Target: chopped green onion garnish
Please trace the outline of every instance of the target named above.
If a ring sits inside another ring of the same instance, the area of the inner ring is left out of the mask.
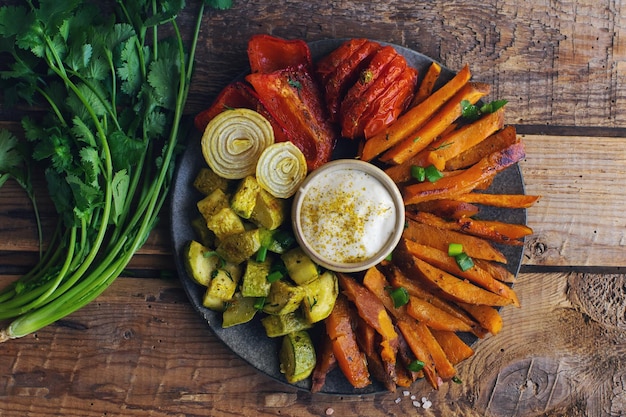
[[[391,261],[392,259],[393,252],[392,252],[388,254],[385,258],[386,261]]]
[[[455,256],[459,255],[463,252],[463,248],[462,244],[458,243],[450,243],[448,249],[448,255],[451,256]]]
[[[267,255],[268,247],[266,246],[261,246],[257,252],[256,257],[256,261],[259,262],[265,262]]]
[[[392,289],[389,293],[394,303],[394,307],[397,308],[407,304],[409,300],[409,295],[407,290],[403,287],[397,287],[399,288]]]
[[[443,176],[442,172],[437,169],[434,165],[429,165],[429,166],[425,168],[425,175],[426,179],[430,182],[435,182],[440,179],[444,177]]]
[[[474,266],[474,263],[472,259],[466,253],[462,253],[455,256],[455,261],[456,259],[457,264],[462,271],[466,271]]]
[[[452,379],[453,382],[459,384],[463,383],[462,382],[462,381],[458,376],[454,376]]]
[[[267,276],[267,281],[271,283],[279,280],[283,278],[284,275],[282,271],[278,270],[277,270],[270,272]]]
[[[425,366],[424,362],[423,362],[419,360],[416,360],[407,365],[407,369],[413,372],[417,372],[421,371],[424,367]]]
[[[266,297],[259,297],[255,300],[254,307],[257,310],[262,310],[264,307],[266,299]]]
[[[417,181],[422,182],[426,179],[425,169],[424,168],[420,166],[412,165],[411,168],[411,176],[417,180]]]

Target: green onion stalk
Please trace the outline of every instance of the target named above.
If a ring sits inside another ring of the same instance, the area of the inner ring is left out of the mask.
[[[30,334],[85,306],[101,294],[124,270],[154,228],[170,187],[180,138],[184,136],[183,109],[187,98],[205,3],[200,4],[188,53],[176,20],[185,3],[172,0],[117,1],[117,20],[103,19],[92,2],[43,0],[34,5],[0,7],[0,54],[13,61],[1,74],[5,84],[5,99],[34,104],[44,102],[49,110],[40,120],[25,119],[21,122],[30,147],[18,149],[15,138],[5,132],[0,134],[0,148],[23,157],[23,162],[0,160],[0,176],[12,176],[29,191],[30,185],[15,167],[29,168],[35,164],[43,164],[49,191],[60,217],[59,224],[38,264],[17,280],[0,291],[0,320],[10,323],[0,331],[0,342]],[[231,2],[223,0],[205,2],[214,8],[229,8]],[[173,36],[162,39],[158,29],[169,24]]]

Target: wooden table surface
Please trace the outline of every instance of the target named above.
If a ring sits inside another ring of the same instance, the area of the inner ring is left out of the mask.
[[[415,416],[623,416],[626,409],[626,177],[626,0],[553,0],[377,1],[290,1],[235,0],[232,10],[207,13],[198,49],[196,73],[187,111],[190,115],[204,108],[227,82],[246,68],[246,43],[251,34],[262,33],[311,41],[330,38],[367,37],[406,46],[430,56],[456,71],[468,62],[476,80],[492,84],[492,98],[507,99],[507,123],[515,125],[526,144],[527,158],[520,164],[528,193],[544,196],[528,213],[528,224],[535,232],[526,242],[522,267],[515,287],[523,307],[502,309],[504,328],[500,334],[476,342],[475,355],[458,366],[462,384],[446,384],[437,392],[420,380],[408,390],[359,397],[320,395],[297,390],[270,379],[233,354],[214,335],[188,301],[175,272],[165,211],[161,224],[132,263],[131,273],[120,278],[92,304],[35,334],[0,345],[0,416],[328,416]],[[25,195],[10,181],[0,191],[0,286],[6,285],[36,260],[37,242],[33,219]],[[429,410],[413,407],[411,395],[433,402]],[[44,203],[43,214],[47,226],[54,222],[52,207]],[[0,111],[3,126],[16,126],[8,111]],[[189,23],[195,2],[191,1],[180,21]]]

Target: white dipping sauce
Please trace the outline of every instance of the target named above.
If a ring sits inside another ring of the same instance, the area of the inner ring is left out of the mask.
[[[396,228],[398,214],[394,200],[388,189],[377,179],[368,173],[354,169],[346,168],[324,172],[315,178],[314,182],[307,184],[302,191],[304,195],[300,210],[300,222],[302,237],[309,247],[321,257],[337,263],[353,263],[365,261],[379,254],[388,243]]]

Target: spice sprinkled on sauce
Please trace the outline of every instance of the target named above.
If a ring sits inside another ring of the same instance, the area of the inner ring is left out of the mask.
[[[368,259],[379,254],[394,232],[398,214],[392,197],[387,188],[371,175],[365,172],[348,168],[324,173],[312,184],[308,185],[301,205],[300,220],[303,238],[321,257],[340,263],[357,263]]]

